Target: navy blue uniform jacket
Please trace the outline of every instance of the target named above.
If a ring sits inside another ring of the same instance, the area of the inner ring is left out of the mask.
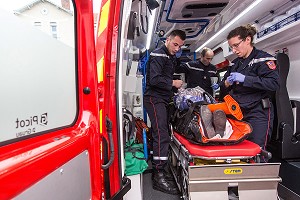
[[[260,103],[262,98],[270,98],[279,87],[279,75],[278,70],[275,64],[276,59],[271,55],[263,51],[254,48],[250,55],[245,59],[241,58],[237,58],[233,61],[231,66],[229,66],[228,70],[225,74],[220,85],[222,90],[227,90],[232,97],[237,101],[242,109],[248,110]],[[234,84],[226,89],[224,83],[224,82],[231,72],[238,72],[245,75],[244,83]]]
[[[174,70],[175,65],[177,64],[176,57],[170,54],[169,53],[165,45],[163,45],[163,46],[151,52],[150,57],[147,63],[146,84],[145,96],[152,96],[164,99],[165,100],[169,100],[172,94],[172,86]]]
[[[187,87],[189,88],[193,88],[199,86],[206,91],[212,95],[213,91],[211,85],[212,85],[210,77],[218,77],[216,68],[214,65],[210,64],[206,67],[201,61],[197,60],[198,61],[191,61],[187,63],[185,63],[175,67],[175,72],[178,73],[185,73],[186,75],[187,83]]]

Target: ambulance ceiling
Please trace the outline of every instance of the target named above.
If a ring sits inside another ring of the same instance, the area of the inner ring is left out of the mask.
[[[187,50],[194,51],[199,51],[199,49],[206,41],[210,41],[205,46],[212,48],[225,41],[227,35],[232,28],[249,23],[255,24],[259,27],[269,20],[285,12],[292,7],[299,4],[299,0],[264,0],[260,1],[254,0],[166,0],[159,28],[157,29],[165,31],[164,37],[171,31],[175,29],[184,30],[187,35],[187,39],[185,43],[187,46]],[[256,2],[258,2],[256,7],[252,9],[226,28],[225,30],[212,40],[210,40],[213,36],[217,35],[217,32],[222,29],[247,8]]]
[[[210,23],[204,31],[199,36],[197,41],[188,48],[195,51],[199,51],[204,45],[211,48],[216,48],[219,43],[225,42],[229,31],[236,27],[250,23],[256,26],[259,32],[261,26],[266,22],[276,17],[276,16],[284,14],[286,11],[296,5],[299,5],[299,0],[233,0],[235,1],[230,0],[230,1],[224,10],[219,14],[221,15],[210,21]]]
[[[187,37],[183,50],[187,52],[200,51],[203,46],[209,47],[213,49],[218,45],[226,41],[227,35],[232,28],[249,23],[260,26],[272,18],[283,13],[294,5],[298,5],[300,0],[132,0],[132,11],[136,12],[136,25],[139,26],[139,30],[133,40],[133,46],[142,49],[153,49],[162,44],[166,37],[172,30],[176,29],[185,30]],[[235,19],[255,2],[257,6],[252,9],[236,20]],[[151,30],[151,15],[155,17],[153,28]],[[147,9],[150,3],[153,9]],[[128,33],[135,33],[134,28]],[[146,42],[150,39],[153,42]],[[156,6],[160,6],[156,10]],[[154,15],[150,12],[154,13],[158,12]],[[150,43],[150,47],[146,45]]]
[[[166,35],[172,30],[177,29],[184,30],[186,33],[188,38],[186,42],[187,46],[197,40],[197,38],[203,31],[206,28],[210,21],[220,14],[220,13],[228,4],[230,0],[166,0],[166,1],[159,29],[165,31]]]

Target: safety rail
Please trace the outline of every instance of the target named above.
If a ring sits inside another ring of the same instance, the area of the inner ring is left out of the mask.
[[[269,27],[268,28],[261,31],[257,33],[257,38],[260,38],[273,32],[278,30],[283,27],[291,23],[295,22],[300,19],[300,11],[297,12],[282,20]]]

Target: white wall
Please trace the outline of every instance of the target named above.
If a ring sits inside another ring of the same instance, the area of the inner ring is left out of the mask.
[[[288,49],[288,55],[290,59],[290,68],[289,73],[287,79],[287,88],[289,95],[290,99],[296,99],[300,100],[300,91],[299,87],[300,83],[300,41],[297,41],[290,44],[284,45],[273,46],[263,50],[266,51],[273,55],[275,54],[275,51],[282,51],[283,47]]]
[[[290,98],[293,99],[299,99],[300,101],[300,91],[299,87],[300,83],[300,40],[299,42],[292,44],[288,46],[287,47],[289,51],[290,65],[290,69],[287,81],[287,86]]]

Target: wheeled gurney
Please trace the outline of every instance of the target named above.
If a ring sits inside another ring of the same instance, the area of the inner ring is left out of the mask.
[[[197,200],[222,200],[229,199],[228,188],[238,188],[238,195],[240,200],[273,200],[277,199],[277,186],[281,179],[278,175],[279,171],[280,163],[259,163],[258,160],[261,150],[259,146],[249,141],[245,140],[240,143],[232,145],[204,146],[193,144],[180,134],[173,132],[172,134],[170,162],[171,161],[170,168],[181,191],[184,199]]]

